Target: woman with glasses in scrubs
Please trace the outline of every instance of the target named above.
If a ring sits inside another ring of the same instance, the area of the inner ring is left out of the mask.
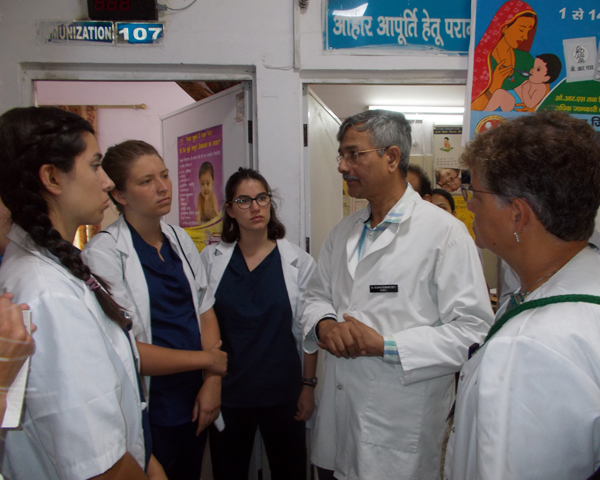
[[[249,465],[257,427],[264,441],[272,478],[276,480],[306,479],[305,421],[310,418],[314,407],[316,356],[302,353],[302,329],[300,323],[302,296],[316,263],[307,253],[284,239],[285,228],[277,218],[271,190],[265,178],[255,170],[240,168],[226,183],[222,241],[203,250],[201,256],[209,275],[209,285],[215,293],[215,311],[219,320],[224,349],[229,355],[228,374],[222,384],[222,410],[225,428],[221,433],[213,426],[210,430],[210,449],[215,480],[244,480],[248,478]]]

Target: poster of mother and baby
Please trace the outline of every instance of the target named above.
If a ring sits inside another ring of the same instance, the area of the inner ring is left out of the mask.
[[[469,69],[472,82],[470,90],[470,135],[491,128],[509,118],[538,109],[549,109],[566,111],[574,116],[585,119],[600,131],[600,71],[598,67],[598,40],[600,36],[600,2],[589,0],[531,0],[527,3],[519,0],[500,1],[479,0],[473,2],[475,25]]]

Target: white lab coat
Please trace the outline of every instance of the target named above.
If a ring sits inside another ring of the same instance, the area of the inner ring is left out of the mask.
[[[317,267],[311,256],[295,245],[284,239],[278,239],[277,244],[282,262],[282,269],[287,292],[292,310],[293,318],[292,330],[301,360],[303,359],[302,346],[302,330],[301,317],[303,304],[302,298],[309,280]],[[211,245],[202,251],[201,258],[208,275],[211,290],[215,293],[229,263],[237,242],[229,243],[221,242],[216,245]]]
[[[503,260],[501,262],[501,275],[502,279],[501,288],[499,292],[498,307],[502,307],[512,294],[518,290],[520,286],[520,279],[511,267]],[[596,253],[600,253],[600,231],[595,230],[588,241],[588,243]]]
[[[132,331],[137,340],[144,343],[152,343],[150,308],[150,301],[147,284],[141,263],[132,242],[131,232],[122,214],[118,219],[89,241],[83,251],[83,258],[92,271],[100,276],[110,284],[111,294],[115,301],[130,314],[133,324]],[[206,274],[201,262],[199,253],[196,246],[186,232],[178,226],[172,226],[161,220],[161,229],[180,258],[191,290],[199,328],[201,333],[200,315],[213,307],[214,299],[208,291]],[[149,390],[150,377],[145,377],[146,395]]]
[[[456,407],[454,432],[449,439],[444,478],[458,480],[512,480],[543,479],[570,480],[587,479],[600,465],[600,306],[586,303],[563,303],[527,310],[511,319],[468,361],[461,372]],[[578,254],[547,282],[531,293],[527,300],[574,293],[600,295],[600,257],[589,246]]]
[[[93,294],[83,282],[75,277],[44,250],[40,249],[20,227],[14,225],[9,235],[10,241],[0,271],[0,292],[13,292],[16,302],[29,304],[37,330],[34,335],[36,350],[32,357],[25,401],[25,415],[21,430],[7,431],[3,470],[11,479],[69,479],[78,480],[98,475],[109,469],[128,451],[145,468],[145,453],[141,417],[145,404],[140,403],[136,368],[130,342],[120,327],[106,317]]]
[[[317,347],[310,339],[310,331],[318,320],[333,313],[342,321],[345,312],[384,335],[394,335],[403,365],[386,364],[380,357],[363,357],[355,359],[338,359],[328,353],[325,364],[325,375],[316,426],[312,459],[316,465],[333,470],[338,480],[417,479],[439,479],[441,447],[446,418],[453,400],[453,374],[465,363],[469,345],[483,339],[494,319],[481,266],[475,246],[464,225],[446,212],[420,198],[410,186],[400,200],[407,208],[399,224],[391,224],[354,266],[348,260],[359,242],[368,213],[361,211],[343,219],[331,232],[321,251],[316,274],[309,284],[304,315],[305,350],[312,351]],[[398,293],[370,293],[370,285],[398,285]]]

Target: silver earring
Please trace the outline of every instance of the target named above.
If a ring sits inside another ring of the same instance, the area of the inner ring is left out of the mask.
[[[520,241],[519,237],[517,232],[514,232],[515,240],[516,238],[516,243],[519,243]]]

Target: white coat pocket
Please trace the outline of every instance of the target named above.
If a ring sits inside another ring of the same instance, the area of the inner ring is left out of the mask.
[[[369,386],[370,389],[366,407],[362,417],[362,442],[410,453],[417,453],[417,448],[422,422],[424,399],[424,387],[420,384],[407,386],[391,383],[387,383],[371,379]]]

